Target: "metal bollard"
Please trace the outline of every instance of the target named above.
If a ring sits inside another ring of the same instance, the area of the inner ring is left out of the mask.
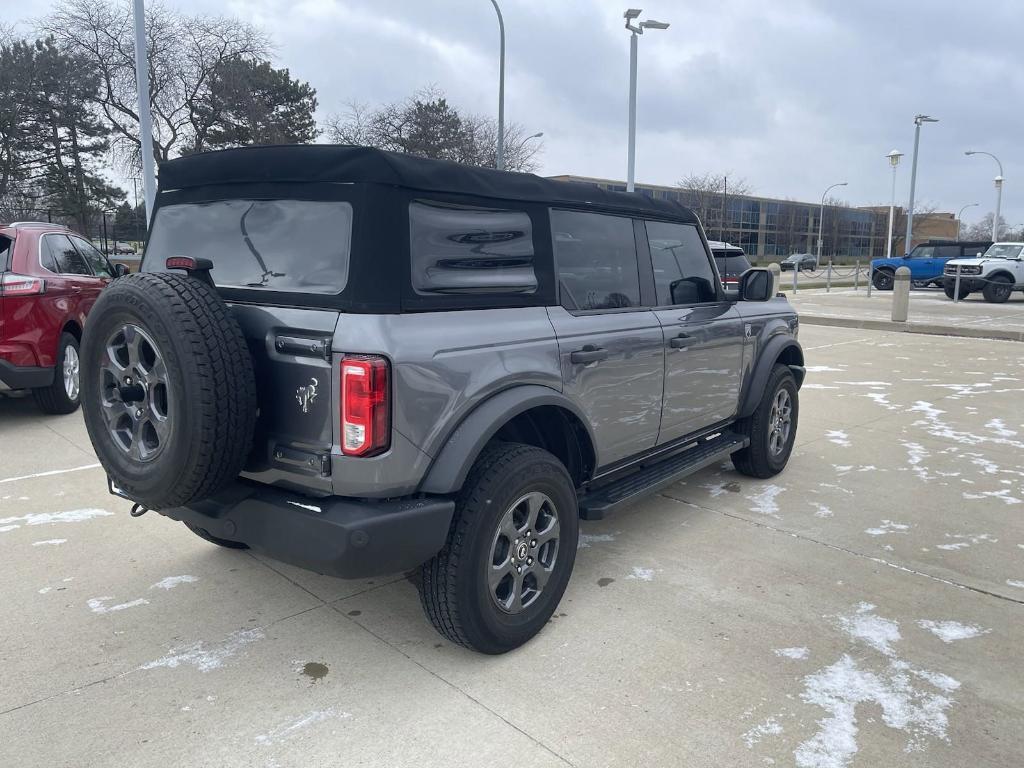
[[[830,259],[827,269],[826,292],[830,292],[831,287],[832,271],[832,260]]]
[[[891,316],[892,321],[897,322],[907,322],[908,316],[910,296],[910,268],[902,266],[895,271],[893,290],[893,298]]]
[[[869,262],[867,273],[867,285],[866,294],[869,299],[871,296],[872,288],[872,284],[873,270],[871,262]]]
[[[956,265],[956,274],[954,288],[954,303],[958,303],[960,299],[960,289],[961,269],[961,265]]]
[[[793,265],[793,274],[792,289],[795,294],[798,289],[798,274],[800,270],[800,266],[799,262]]]
[[[854,288],[855,292],[859,290],[859,283],[860,263],[859,259],[855,261],[854,282]]]

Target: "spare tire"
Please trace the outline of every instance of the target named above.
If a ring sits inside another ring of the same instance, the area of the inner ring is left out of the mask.
[[[199,279],[168,273],[133,273],[117,280],[104,290],[89,314],[81,349],[81,398],[87,430],[98,458],[111,480],[130,497],[152,510],[181,506],[214,495],[238,475],[250,451],[257,412],[256,387],[251,356],[237,322],[213,288]]]

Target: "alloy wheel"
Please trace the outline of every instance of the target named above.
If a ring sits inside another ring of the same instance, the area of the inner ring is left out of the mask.
[[[69,400],[73,401],[77,401],[80,389],[80,360],[78,352],[75,347],[68,345],[65,350],[62,371],[65,392]]]
[[[554,571],[558,554],[560,526],[556,509],[551,499],[544,493],[533,491],[516,500],[502,516],[495,533],[487,566],[487,585],[492,599],[502,611],[512,614],[519,613],[534,603],[540,596]]]
[[[792,401],[788,390],[783,388],[778,390],[773,401],[769,417],[769,451],[774,456],[780,456],[788,442],[792,426]]]

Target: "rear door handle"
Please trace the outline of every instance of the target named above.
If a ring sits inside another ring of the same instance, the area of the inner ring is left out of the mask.
[[[669,347],[677,349],[682,349],[694,343],[695,339],[691,336],[682,333],[671,339],[670,338]]]
[[[582,349],[574,351],[570,354],[570,359],[573,364],[582,364],[600,361],[607,359],[609,355],[608,350],[591,345],[585,345]]]

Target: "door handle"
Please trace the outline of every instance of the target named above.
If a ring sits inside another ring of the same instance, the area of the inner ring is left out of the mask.
[[[573,364],[583,364],[600,361],[607,359],[609,355],[608,350],[592,345],[585,345],[582,349],[574,351],[570,354],[570,359]]]
[[[76,285],[72,285],[71,288],[71,292],[74,293],[81,293],[82,289],[80,286]]]
[[[670,338],[669,347],[677,349],[681,349],[685,348],[691,344],[696,340],[691,336],[682,333],[671,339]]]

